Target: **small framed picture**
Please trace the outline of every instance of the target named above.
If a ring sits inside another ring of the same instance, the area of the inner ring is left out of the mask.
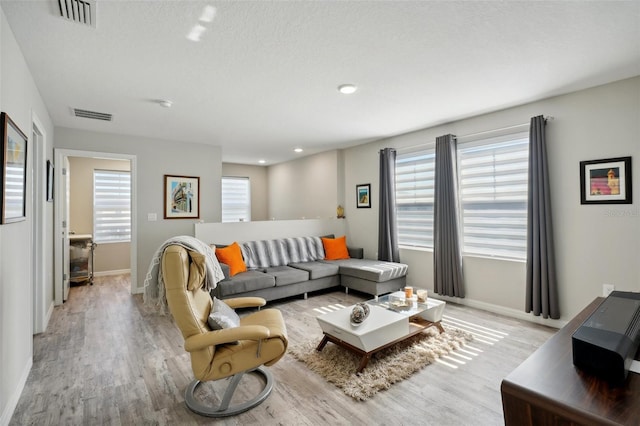
[[[164,219],[199,219],[199,177],[164,175]]]
[[[51,203],[54,199],[54,168],[53,163],[49,160],[47,160],[46,167],[46,185],[47,183],[46,192],[46,201]]]
[[[27,137],[6,113],[2,112],[0,115],[0,121],[2,145],[1,157],[2,165],[2,173],[0,183],[2,187],[2,198],[0,199],[1,223],[4,224],[26,220],[26,182],[27,170],[26,166],[27,156]]]
[[[371,184],[360,184],[356,186],[357,208],[371,208],[370,188]]]
[[[632,188],[631,157],[620,157],[607,159],[587,161],[580,162],[580,172],[581,204],[632,204]]]

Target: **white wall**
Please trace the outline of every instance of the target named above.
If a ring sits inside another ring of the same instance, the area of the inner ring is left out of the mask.
[[[55,148],[135,155],[137,160],[137,226],[137,285],[133,292],[141,292],[144,287],[144,278],[153,255],[158,247],[168,238],[179,235],[194,235],[194,224],[200,221],[211,222],[219,222],[221,217],[220,203],[221,160],[221,147],[203,144],[159,140],[140,137],[108,134],[64,128],[56,128]],[[163,219],[164,215],[163,207],[164,197],[163,191],[165,174],[200,177],[200,219]],[[155,213],[158,221],[148,221],[148,213]]]
[[[336,218],[336,208],[341,201],[339,197],[338,183],[340,155],[338,151],[330,151],[271,166],[268,167],[269,191],[269,219],[283,220],[311,218]]]
[[[614,83],[505,110],[410,133],[344,150],[344,166],[348,235],[351,245],[364,247],[366,256],[375,256],[377,248],[378,186],[378,150],[385,147],[399,148],[432,143],[437,136],[452,133],[460,136],[529,122],[531,117],[542,114],[556,118],[547,125],[547,143],[552,191],[552,209],[555,232],[561,317],[563,321],[570,319],[602,292],[602,283],[614,284],[617,290],[640,291],[640,187],[640,76]],[[525,263],[465,256],[463,263],[467,298],[462,302],[502,312],[530,317],[524,313],[525,295]],[[632,155],[634,201],[633,205],[580,205],[579,161]],[[401,259],[409,265],[408,283],[433,290],[432,252],[401,249]],[[372,209],[356,209],[348,194],[356,184],[370,182],[372,186]]]
[[[31,176],[27,178],[27,220],[0,226],[0,424],[7,424],[17,403],[32,364],[33,348],[33,293],[30,282],[30,274],[33,268],[32,252],[30,246],[32,224],[33,216],[30,193],[32,188]],[[54,131],[50,118],[19,48],[2,10],[0,8],[0,109],[8,114],[20,129],[30,138],[32,123],[32,113],[38,117],[49,142],[46,154],[48,159],[52,159],[51,141],[54,135]],[[53,288],[51,271],[47,270],[45,274],[46,282],[38,284],[43,287],[48,299],[43,302],[47,312],[53,304]],[[27,170],[32,168],[33,147],[28,144],[27,157]],[[46,203],[47,223],[52,223],[53,211],[50,204]],[[45,239],[46,244],[51,248],[52,240],[52,230],[49,225]],[[46,267],[51,268],[49,261]]]
[[[229,177],[244,177],[249,178],[250,182],[251,202],[251,221],[263,221],[268,219],[268,169],[264,166],[257,166],[227,163],[222,163],[222,176]]]

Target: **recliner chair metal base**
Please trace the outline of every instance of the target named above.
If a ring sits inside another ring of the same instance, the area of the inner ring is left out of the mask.
[[[246,411],[262,403],[269,395],[273,388],[274,382],[273,375],[265,368],[261,366],[253,370],[242,372],[230,377],[230,382],[225,391],[221,403],[216,407],[203,404],[195,398],[194,393],[201,382],[197,380],[192,381],[187,387],[185,391],[185,405],[192,411],[197,414],[209,417],[224,417],[236,415]],[[231,406],[229,406],[234,393],[241,379],[247,373],[255,373],[262,376],[265,380],[265,384],[261,392],[253,398],[245,402]]]

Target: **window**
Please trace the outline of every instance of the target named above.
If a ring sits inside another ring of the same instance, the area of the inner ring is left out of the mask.
[[[398,237],[400,245],[433,248],[433,220],[434,186],[435,148],[431,148],[407,153],[397,154],[396,161],[396,193]]]
[[[528,133],[519,133],[504,136],[458,144],[459,182],[463,235],[463,253],[519,259],[526,259],[527,198],[528,178]]]
[[[129,171],[118,171],[94,170],[94,241],[102,243],[109,242],[129,242],[131,238],[131,177]]]
[[[222,222],[226,222],[251,221],[251,211],[250,182],[249,178],[239,177],[222,177]]]

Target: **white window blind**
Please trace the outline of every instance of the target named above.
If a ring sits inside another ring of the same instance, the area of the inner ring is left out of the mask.
[[[528,133],[518,133],[489,139],[479,140],[458,145],[459,181],[463,231],[463,253],[507,258],[526,259],[527,199],[528,175]]]
[[[123,171],[94,170],[94,241],[103,243],[108,242],[129,242],[131,238],[131,176],[129,171]]]
[[[222,177],[222,222],[226,222],[251,221],[251,209],[250,182],[249,178],[239,177]]]
[[[7,161],[4,187],[5,197],[5,203],[4,210],[6,218],[17,218],[25,216],[25,211],[23,210],[24,192],[25,183],[24,178],[24,166]],[[9,155],[12,155],[10,150]]]
[[[434,190],[435,148],[405,153],[398,153],[396,157],[396,192],[398,239],[400,245],[433,248],[433,214]]]

